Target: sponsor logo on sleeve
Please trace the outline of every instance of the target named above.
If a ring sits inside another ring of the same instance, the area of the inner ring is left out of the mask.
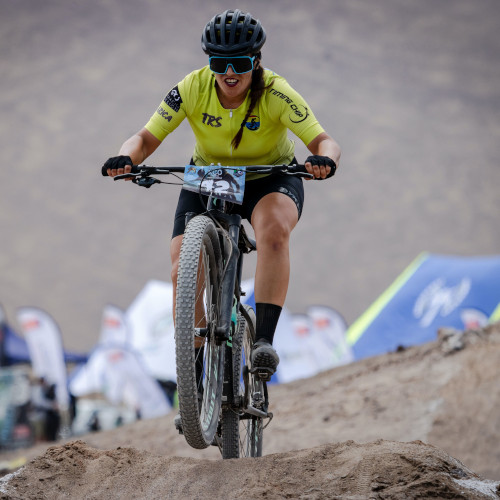
[[[269,92],[273,95],[283,100],[290,106],[291,112],[289,115],[289,118],[292,123],[299,123],[305,121],[309,115],[309,111],[308,108],[301,104],[295,104],[293,100],[288,96],[272,88]]]
[[[290,121],[293,123],[298,123],[302,122],[307,119],[308,115],[309,117],[309,112],[308,108],[304,106],[299,104],[299,105],[292,104],[290,106],[292,110],[292,112],[289,116]]]
[[[156,112],[163,118],[168,121],[170,122],[171,121],[173,117],[161,106],[159,106]]]
[[[171,108],[175,111],[177,112],[180,110],[180,106],[183,102],[179,92],[178,86],[175,86],[166,96],[163,101]]]

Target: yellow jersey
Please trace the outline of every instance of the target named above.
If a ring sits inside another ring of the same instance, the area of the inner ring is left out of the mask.
[[[236,109],[223,109],[216,92],[215,77],[210,68],[206,66],[189,74],[168,93],[145,127],[150,132],[161,142],[187,117],[196,139],[193,159],[196,165],[209,165],[213,163],[231,166],[279,164],[289,164],[294,158],[294,142],[287,137],[288,128],[307,145],[318,135],[324,131],[304,99],[287,82],[284,78],[266,69],[264,73],[264,80],[267,88],[246,122],[241,141],[237,149],[232,148],[231,143],[246,115],[250,103],[249,91],[244,102]]]

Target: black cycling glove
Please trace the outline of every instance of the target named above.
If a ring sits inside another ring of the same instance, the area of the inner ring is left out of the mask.
[[[126,165],[133,165],[131,158],[128,156],[121,155],[115,157],[109,158],[105,163],[102,168],[102,174],[107,176],[107,170],[109,169],[113,170],[116,169],[125,168]]]
[[[326,178],[330,178],[335,174],[336,170],[336,165],[334,161],[330,157],[317,155],[310,155],[305,161],[305,163],[311,163],[311,165],[322,165],[329,166],[331,169],[330,173],[328,174]],[[318,180],[322,180],[321,178]]]

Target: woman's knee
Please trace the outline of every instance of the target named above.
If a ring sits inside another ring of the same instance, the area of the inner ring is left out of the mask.
[[[293,227],[292,227],[284,221],[277,218],[271,218],[259,228],[255,230],[255,234],[258,248],[266,247],[274,252],[280,252],[288,248],[290,236]]]

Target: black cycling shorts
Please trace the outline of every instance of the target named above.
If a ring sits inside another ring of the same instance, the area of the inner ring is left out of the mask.
[[[301,215],[304,202],[304,193],[303,182],[301,178],[288,175],[275,174],[246,182],[244,196],[242,205],[236,204],[230,204],[228,212],[239,214],[250,222],[254,208],[261,199],[268,194],[276,192],[280,192],[290,197],[294,202],[297,208],[299,220]],[[184,234],[186,214],[190,212],[198,214],[202,213],[206,211],[207,196],[202,196],[203,204],[198,193],[181,189],[175,216],[172,238]]]

